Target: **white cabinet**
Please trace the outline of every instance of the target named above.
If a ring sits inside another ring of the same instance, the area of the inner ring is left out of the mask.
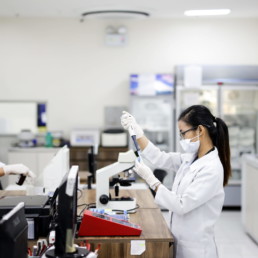
[[[246,232],[258,243],[258,201],[257,203],[258,195],[258,189],[257,185],[258,179],[258,158],[252,155],[244,155],[242,161],[242,221]]]
[[[16,164],[21,163],[29,167],[31,171],[32,171],[36,174],[36,178],[34,184],[35,186],[40,185],[43,179],[42,171],[54,156],[60,148],[45,148],[41,147],[43,148],[27,148],[29,149],[21,148],[10,148],[8,151],[8,164]],[[9,175],[7,185],[14,184],[17,180],[18,176],[14,175]]]

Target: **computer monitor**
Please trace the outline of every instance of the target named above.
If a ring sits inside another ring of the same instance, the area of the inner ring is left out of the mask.
[[[0,257],[11,258],[27,258],[27,239],[28,225],[27,221],[25,217],[24,203],[22,202],[18,204],[0,220]]]
[[[70,152],[68,147],[66,146],[65,146],[60,149],[50,161],[48,165],[44,168],[42,175],[43,179],[42,183],[46,193],[53,192],[54,192],[57,187],[59,186],[60,182],[64,176],[69,170],[70,156]]]
[[[62,181],[58,189],[58,200],[57,215],[55,248],[46,252],[46,257],[60,257],[64,258],[69,257],[86,257],[88,250],[84,249],[75,248],[74,243],[74,239],[77,228],[77,194],[78,178],[78,174],[79,166],[72,166],[69,172],[64,176]]]

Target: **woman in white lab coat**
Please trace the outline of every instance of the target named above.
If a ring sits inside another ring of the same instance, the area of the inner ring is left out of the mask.
[[[156,147],[145,137],[142,129],[137,123],[132,115],[124,111],[121,120],[122,126],[127,130],[129,126],[133,126],[136,134],[137,141],[141,149],[142,157],[147,160],[156,168],[160,168],[169,171],[175,171],[176,175],[173,183],[172,190],[167,189],[153,174],[150,168],[146,166],[143,162],[136,161],[135,170],[149,185],[152,189],[156,191],[155,202],[161,206],[167,208],[171,213],[171,219],[170,226],[175,239],[175,250],[176,258],[217,258],[218,256],[214,235],[214,226],[220,215],[224,200],[224,191],[223,186],[226,185],[231,174],[229,141],[227,125],[219,118],[215,118],[206,106],[195,105],[188,108],[182,112],[178,119],[178,125],[180,133],[180,143],[185,153],[166,153],[161,151]]]

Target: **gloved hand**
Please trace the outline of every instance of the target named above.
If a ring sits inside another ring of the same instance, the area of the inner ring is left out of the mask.
[[[140,162],[136,159],[135,163],[135,167],[133,169],[137,174],[145,180],[150,187],[151,189],[155,190],[155,188],[160,182],[154,175],[151,169],[142,162],[144,161],[140,161]]]
[[[142,129],[137,123],[134,117],[129,113],[125,111],[122,112],[121,121],[121,125],[122,125],[124,129],[128,130],[128,129],[131,125],[134,129],[136,135],[136,139],[137,139],[141,138],[144,134],[143,130]]]
[[[18,175],[22,174],[26,176],[28,176],[33,178],[37,177],[35,175],[29,168],[22,164],[10,164],[12,165],[7,165],[3,166],[3,170],[6,175]]]

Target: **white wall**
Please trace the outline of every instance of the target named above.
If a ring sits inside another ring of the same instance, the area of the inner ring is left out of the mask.
[[[104,125],[104,106],[129,105],[128,80],[130,73],[163,72],[172,72],[176,64],[192,63],[209,64],[258,64],[258,19],[217,20],[207,19],[161,20],[150,20],[128,21],[93,20],[80,23],[78,19],[0,18],[0,86],[1,92],[0,99],[25,100],[47,100],[49,109],[49,130],[64,130],[67,135],[73,127],[91,127]],[[125,25],[128,29],[128,44],[124,47],[112,48],[104,45],[104,32],[107,25]]]

